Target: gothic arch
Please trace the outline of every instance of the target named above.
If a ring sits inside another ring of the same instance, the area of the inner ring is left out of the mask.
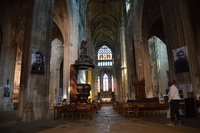
[[[72,17],[76,14],[73,14],[75,9],[77,8],[73,6],[74,3],[69,1],[62,0],[58,1],[55,1],[54,20],[54,21],[60,30],[61,33],[63,37],[64,54],[63,59],[64,59],[63,66],[64,70],[63,71],[63,97],[67,99],[68,102],[70,99],[70,95],[68,89],[70,78],[70,65],[73,64],[73,63],[76,58],[76,56],[72,56],[72,53],[79,53],[78,52],[78,39],[76,34],[75,36],[74,30],[76,18]],[[75,39],[76,37],[77,39]],[[76,54],[73,54],[74,55]]]

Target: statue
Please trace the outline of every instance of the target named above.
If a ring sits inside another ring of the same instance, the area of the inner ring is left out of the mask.
[[[79,59],[75,61],[75,65],[79,67],[80,68],[81,66],[83,70],[84,67],[89,67],[93,68],[96,66],[93,65],[93,61],[91,57],[87,55],[87,46],[88,42],[83,40],[80,45],[80,54],[78,58]]]
[[[81,55],[86,55],[87,53],[87,44],[88,42],[83,40],[81,43],[80,47],[81,51]]]

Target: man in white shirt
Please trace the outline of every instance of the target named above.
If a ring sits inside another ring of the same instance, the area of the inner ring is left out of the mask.
[[[175,117],[179,123],[180,126],[181,124],[181,122],[179,110],[179,104],[181,99],[179,95],[179,91],[175,85],[174,86],[174,82],[168,81],[169,90],[168,95],[168,101],[170,104],[170,110],[171,122],[166,125],[169,126],[175,126]]]

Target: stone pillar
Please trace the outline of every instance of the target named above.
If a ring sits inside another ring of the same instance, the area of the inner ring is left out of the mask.
[[[69,87],[70,83],[69,84],[70,80],[70,64],[71,66],[70,61],[70,55],[69,57],[70,53],[70,44],[64,44],[64,54],[63,69],[63,98],[67,99],[67,102],[71,101],[70,100],[70,91]]]
[[[63,50],[64,52],[63,47],[62,43],[63,44],[60,40],[56,39],[52,41],[51,48],[51,62],[50,67],[51,65],[50,72],[50,81],[49,92],[50,106],[52,106],[56,104],[58,96],[59,96],[59,90],[60,80],[63,80],[61,79],[60,78],[60,71],[63,71],[59,69],[61,68],[60,67],[63,59],[63,53],[64,55]]]
[[[136,74],[134,75],[137,75],[138,80],[145,80],[145,83],[146,97],[153,97],[152,81],[150,73],[151,73],[151,70],[149,58],[148,44],[148,40],[147,36],[146,39],[144,35],[142,32],[142,26],[143,6],[144,0],[139,0],[141,1],[136,2],[134,6],[134,19],[135,19],[133,23],[134,23],[134,47],[135,63],[136,65],[132,68],[136,70]],[[135,67],[137,68],[134,68]]]
[[[13,26],[11,23],[12,21],[13,23],[15,19],[10,19],[9,17],[5,17],[5,16],[9,16],[10,10],[8,10],[9,6],[5,6],[5,3],[9,3],[7,2],[2,2],[0,7],[1,9],[0,18],[1,22],[0,33],[0,74],[0,111],[10,111],[14,109],[13,106],[13,98],[14,78],[14,74],[16,59],[17,40],[15,37],[17,31],[18,31],[14,24]],[[9,95],[4,96],[4,87],[8,85],[10,87],[9,92],[10,95],[8,96]],[[9,80],[8,84],[7,81],[7,80]]]
[[[95,92],[95,88],[93,88],[94,84],[93,86],[92,78],[93,72],[92,74],[92,70],[90,67],[87,71],[87,84],[90,84],[91,87],[90,96],[88,96],[92,99],[96,98],[95,97],[94,92]]]
[[[17,117],[19,121],[28,121],[41,119],[45,119],[49,117],[48,110],[49,112],[49,94],[50,62],[51,40],[52,25],[54,4],[54,0],[47,0],[43,1],[39,0],[32,0],[29,2],[30,8],[29,6],[28,18],[26,19],[25,42],[24,50],[22,60],[22,68],[20,88],[20,97],[18,113]],[[31,74],[32,64],[31,65],[32,58],[32,49],[36,49],[44,53],[43,56],[45,57],[44,74]]]
[[[2,51],[0,53],[2,53],[3,56],[2,57],[0,60],[0,76],[1,74],[0,81],[0,110],[3,111],[9,111],[14,110],[13,101],[13,90],[14,70],[15,58],[15,53],[12,49],[12,48],[11,44],[2,44]],[[8,95],[5,95],[6,88],[8,88]]]
[[[166,43],[168,47],[169,63],[169,73],[170,71],[169,78],[171,79],[175,79],[177,84],[181,83],[181,84],[185,83],[186,84],[192,84],[192,85],[194,92],[198,93],[199,95],[200,91],[199,87],[200,85],[200,77],[198,76],[200,72],[198,65],[198,56],[197,58],[198,53],[198,49],[196,44],[195,44],[191,20],[188,7],[188,1],[186,0],[167,0],[169,1],[164,0],[160,0],[163,20],[164,29],[165,33]],[[188,54],[188,60],[190,71],[188,72],[175,73],[172,50],[183,46],[187,46]]]
[[[113,76],[109,74],[108,78],[109,76],[108,81],[108,91],[109,89],[112,93],[112,81],[111,76]]]
[[[144,75],[145,84],[146,96],[147,98],[151,98],[155,96],[153,95],[152,80],[152,73],[151,69],[150,58],[148,46],[148,40],[143,38],[142,48],[140,52],[142,52],[142,60]]]
[[[120,50],[121,56],[121,75],[122,73],[121,78],[121,87],[118,89],[122,89],[122,100],[127,100],[129,98],[128,95],[128,81],[127,76],[128,78],[127,71],[127,59],[126,50],[125,37],[125,33],[124,20],[122,16],[124,16],[123,12],[121,12],[121,25],[119,33],[120,39],[120,48],[121,52]]]

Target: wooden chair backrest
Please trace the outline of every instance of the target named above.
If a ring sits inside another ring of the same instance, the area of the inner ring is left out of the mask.
[[[124,101],[123,106],[134,106],[134,103],[132,102],[125,102]]]

